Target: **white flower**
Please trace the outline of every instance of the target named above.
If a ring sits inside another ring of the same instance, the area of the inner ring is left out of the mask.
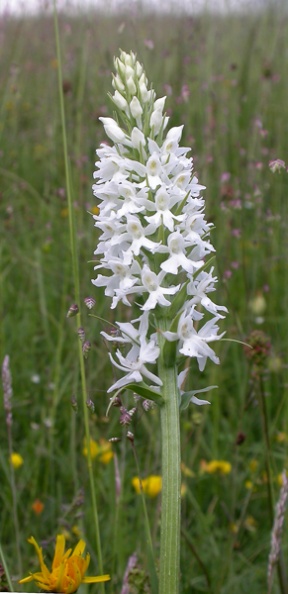
[[[149,269],[149,268],[145,263],[143,267],[142,277],[143,287],[149,292],[149,296],[147,300],[141,309],[145,311],[155,308],[157,304],[159,304],[166,307],[170,305],[170,301],[165,298],[164,295],[172,295],[176,293],[179,289],[180,285],[171,287],[162,287],[161,283],[165,276],[165,272],[161,272],[157,275]]]
[[[98,150],[93,192],[98,200],[99,213],[93,217],[100,236],[94,254],[98,259],[95,263],[96,278],[92,281],[95,286],[104,288],[105,294],[112,299],[111,308],[116,308],[120,302],[129,307],[137,307],[143,314],[132,322],[116,323],[120,333],[111,337],[103,333],[107,340],[114,340],[130,350],[127,355],[118,350],[115,359],[111,356],[112,364],[123,372],[123,377],[112,386],[109,391],[143,380],[159,388],[161,381],[148,367],[156,363],[160,353],[158,341],[159,335],[155,330],[164,318],[173,329],[177,326],[177,332],[167,331],[162,334],[167,341],[177,341],[177,346],[165,345],[176,356],[175,363],[182,359],[181,355],[196,358],[201,372],[205,366],[207,358],[219,364],[218,358],[208,344],[221,338],[218,332],[218,322],[226,311],[225,307],[214,303],[210,297],[217,279],[213,275],[213,268],[208,272],[203,270],[205,257],[215,250],[210,241],[211,224],[205,220],[205,202],[200,192],[205,188],[193,173],[193,159],[187,156],[189,148],[180,146],[183,125],[165,131],[169,119],[164,113],[165,97],[157,99],[135,54],[122,52],[114,62],[116,71],[113,80],[114,93],[112,97],[121,125],[114,119],[107,117],[100,118],[108,136],[115,144],[111,147],[103,143]],[[191,399],[199,404],[206,402],[197,399],[193,392]],[[207,311],[213,318],[205,322]],[[171,275],[177,278],[171,287]]]
[[[127,140],[126,134],[123,131],[118,125],[112,118],[100,117],[99,119],[103,122],[104,128],[107,135],[113,142],[126,144]]]
[[[214,363],[219,364],[219,359],[215,354],[212,348],[208,346],[208,343],[222,338],[223,334],[219,335],[218,334],[219,327],[217,326],[218,316],[210,320],[197,332],[194,326],[193,319],[193,315],[194,307],[190,310],[184,310],[179,319],[178,328],[176,333],[168,331],[163,333],[167,340],[171,341],[175,340],[179,340],[179,352],[189,357],[196,357],[199,365],[199,370],[202,371],[205,367],[207,358],[210,358]]]
[[[167,192],[166,188],[163,184],[156,192],[155,197],[155,202],[150,202],[151,206],[148,203],[148,208],[155,209],[156,211],[154,215],[150,216],[145,216],[145,219],[149,222],[156,225],[157,227],[162,224],[166,227],[172,232],[174,229],[174,225],[175,221],[178,222],[183,221],[186,215],[178,215],[173,214],[172,210],[175,205],[179,202],[179,197],[176,195],[172,196]]]
[[[227,308],[225,306],[221,306],[217,305],[208,297],[207,293],[215,290],[214,284],[217,280],[217,278],[212,276],[213,268],[211,268],[210,272],[201,271],[194,281],[193,278],[187,286],[187,294],[192,295],[192,299],[190,300],[190,304],[195,305],[199,303],[208,311],[219,318],[224,318],[224,316],[217,313],[220,311],[227,312]]]
[[[186,249],[185,244],[185,240],[182,236],[179,231],[170,234],[167,241],[167,245],[170,256],[166,261],[161,264],[161,268],[165,271],[173,274],[177,274],[179,267],[181,267],[188,272],[191,273],[196,269],[200,268],[203,264],[202,260],[198,261],[188,258],[185,254]]]
[[[108,393],[123,387],[134,382],[138,383],[143,381],[146,377],[153,385],[160,386],[163,384],[160,378],[147,369],[147,364],[153,364],[158,358],[161,349],[156,345],[154,339],[147,342],[145,338],[141,337],[140,340],[140,346],[133,345],[126,358],[122,355],[120,350],[116,350],[116,355],[120,363],[114,360],[112,356],[109,352],[110,358],[114,366],[120,370],[125,372],[126,374],[108,389]]]

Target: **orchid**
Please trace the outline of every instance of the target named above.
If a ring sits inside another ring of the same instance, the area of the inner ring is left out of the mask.
[[[210,240],[211,223],[205,220],[205,202],[200,192],[205,189],[193,172],[193,159],[187,155],[190,149],[180,145],[184,126],[168,128],[170,118],[165,115],[165,97],[156,98],[155,92],[150,86],[142,65],[138,62],[135,54],[122,51],[114,61],[115,71],[113,78],[115,118],[105,117],[100,118],[105,131],[113,146],[102,143],[97,153],[93,192],[98,201],[99,212],[93,216],[100,237],[94,253],[96,278],[91,281],[97,287],[103,287],[107,297],[111,298],[111,309],[117,309],[120,303],[139,312],[130,322],[116,322],[117,332],[102,334],[106,341],[118,343],[116,353],[109,355],[112,364],[122,375],[109,387],[108,392],[130,389],[160,404],[163,448],[163,505],[160,564],[160,594],[177,594],[179,578],[179,508],[180,479],[179,410],[191,403],[201,405],[209,403],[194,396],[199,392],[206,392],[209,388],[184,393],[181,387],[183,375],[183,358],[195,359],[202,372],[208,359],[219,365],[219,359],[210,344],[223,338],[218,325],[227,310],[225,306],[215,304],[210,297],[217,281],[213,267],[209,266],[209,259],[215,250]],[[169,481],[173,483],[173,495],[171,497]]]

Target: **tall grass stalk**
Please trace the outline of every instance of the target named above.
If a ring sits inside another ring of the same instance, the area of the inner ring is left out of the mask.
[[[76,229],[74,211],[72,197],[72,188],[71,175],[68,154],[65,111],[64,105],[63,94],[62,64],[61,57],[60,40],[56,0],[54,0],[54,24],[56,44],[56,50],[58,66],[58,75],[59,97],[61,116],[63,148],[65,167],[67,197],[67,201],[69,216],[69,229],[71,256],[75,297],[75,301],[78,305],[79,311],[76,317],[77,329],[79,330],[82,326],[81,322],[80,301],[79,264],[78,262],[76,239]],[[103,574],[103,565],[98,513],[95,487],[90,446],[90,440],[89,417],[87,405],[87,392],[84,360],[81,341],[79,339],[78,344],[78,351],[81,381],[82,396],[85,436],[87,447],[87,462],[94,523],[99,574]],[[105,590],[104,584],[102,582],[100,586],[100,591],[104,594]]]

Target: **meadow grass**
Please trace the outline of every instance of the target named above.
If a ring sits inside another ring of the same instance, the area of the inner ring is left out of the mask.
[[[149,17],[124,14],[110,18],[89,13],[72,18],[61,14],[59,23],[63,66],[63,88],[80,279],[80,303],[83,327],[92,347],[85,362],[87,398],[92,400],[96,410],[89,412],[90,434],[95,441],[121,436],[121,441],[113,446],[114,460],[104,464],[99,455],[93,462],[93,467],[101,536],[104,573],[111,573],[112,581],[104,586],[107,593],[120,592],[127,561],[136,550],[142,568],[147,569],[147,550],[141,498],[135,492],[130,481],[138,472],[133,450],[114,408],[106,418],[112,370],[100,332],[106,324],[90,316],[82,301],[89,296],[96,298],[95,314],[111,323],[114,318],[102,291],[90,285],[94,274],[92,261],[98,238],[89,211],[95,207],[91,189],[96,149],[104,138],[98,117],[112,111],[106,93],[111,90],[111,71],[118,48],[136,51],[159,97],[165,94],[172,126],[184,123],[184,145],[191,146],[199,181],[208,187],[205,193],[208,218],[216,225],[211,237],[217,253],[215,264],[219,278],[216,302],[227,305],[230,314],[222,325],[227,338],[249,342],[251,331],[262,330],[271,344],[258,374],[240,344],[224,340],[216,346],[222,365],[209,364],[201,375],[192,361],[191,389],[209,385],[220,386],[211,393],[211,407],[190,407],[182,416],[183,495],[182,508],[181,594],[201,592],[244,594],[265,592],[272,521],[269,512],[269,492],[274,506],[280,493],[279,475],[287,465],[288,423],[287,396],[287,314],[288,308],[287,247],[287,171],[272,174],[268,161],[278,158],[288,161],[287,15],[269,10],[261,14],[223,17],[205,15],[195,18]],[[57,82],[57,62],[53,21],[48,16],[26,19],[4,20],[0,24],[0,231],[1,235],[0,302],[0,361],[9,353],[13,385],[13,450],[23,457],[23,465],[14,469],[18,523],[14,517],[5,408],[0,409],[0,506],[1,512],[0,543],[16,592],[18,579],[36,566],[26,539],[32,534],[47,548],[47,559],[56,534],[64,530],[72,545],[82,533],[92,557],[90,573],[96,574],[98,567],[87,463],[83,454],[84,422],[76,322],[65,315],[75,299],[70,243],[61,120]],[[137,458],[142,476],[161,473],[159,415],[157,409],[144,413],[137,412],[130,427],[134,434]],[[159,552],[160,497],[146,499],[156,562]],[[206,465],[215,459],[231,463],[231,471],[213,472]],[[134,579],[139,584],[132,592],[146,592],[140,568]],[[282,552],[287,561],[288,539],[284,530]],[[39,499],[45,505],[40,514],[31,506]],[[268,452],[263,427],[268,426]],[[17,556],[15,529],[21,545]],[[71,403],[72,397],[79,404],[76,412]],[[273,592],[280,592],[276,576]],[[133,406],[130,396],[123,400]]]

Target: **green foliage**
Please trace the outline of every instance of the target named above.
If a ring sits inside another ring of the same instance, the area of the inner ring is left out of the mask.
[[[141,503],[130,482],[137,473],[133,452],[135,448],[143,477],[161,470],[158,408],[146,412],[139,401],[129,429],[135,434],[133,448],[113,406],[106,418],[112,369],[100,331],[105,327],[82,306],[85,296],[95,296],[97,316],[113,324],[114,314],[100,289],[91,286],[93,252],[98,241],[91,214],[95,205],[91,189],[95,150],[104,138],[98,117],[106,114],[107,93],[111,88],[112,61],[119,48],[136,51],[159,96],[166,95],[171,125],[185,124],[183,144],[191,146],[199,182],[206,185],[207,214],[215,227],[212,238],[217,254],[215,261],[219,281],[215,301],[227,306],[230,314],[221,326],[229,338],[245,341],[253,331],[262,329],[272,345],[258,380],[241,345],[226,340],[216,346],[222,365],[209,364],[201,375],[193,361],[184,391],[192,394],[211,384],[220,387],[211,394],[211,406],[197,408],[191,404],[182,414],[183,501],[182,506],[182,594],[205,592],[216,594],[265,593],[271,526],[268,510],[265,443],[261,420],[260,391],[264,388],[271,448],[270,461],[274,501],[279,496],[279,475],[288,463],[287,344],[288,279],[287,274],[287,172],[271,173],[268,162],[274,158],[288,159],[287,50],[287,15],[268,10],[257,15],[138,18],[125,14],[110,18],[92,14],[59,18],[63,61],[63,84],[73,197],[77,226],[77,251],[80,266],[82,323],[91,348],[86,364],[87,396],[96,405],[89,422],[93,439],[122,438],[113,447],[118,465],[100,463],[100,457],[93,460],[105,571],[113,576],[106,593],[120,592],[128,559],[136,550],[147,568],[147,556]],[[49,17],[4,20],[1,27],[0,82],[0,359],[9,354],[13,385],[13,450],[23,456],[24,464],[15,471],[23,576],[34,566],[26,540],[32,533],[49,554],[56,533],[65,529],[72,545],[83,532],[91,557],[90,574],[95,574],[97,566],[86,458],[82,454],[84,431],[75,319],[66,319],[67,310],[74,301],[67,206],[53,24]],[[16,559],[8,444],[4,408],[0,406],[0,503],[1,515],[0,538],[16,592],[19,577]],[[147,500],[156,560],[158,556],[160,500]],[[232,472],[208,474],[206,465],[212,460],[230,461]],[[130,393],[120,397],[127,408],[134,406]],[[38,498],[45,505],[39,516],[32,506]],[[287,560],[288,540],[284,532],[283,553]],[[77,413],[72,409],[72,396],[79,404]],[[123,307],[123,321],[130,313]],[[276,576],[274,592],[279,592]]]

